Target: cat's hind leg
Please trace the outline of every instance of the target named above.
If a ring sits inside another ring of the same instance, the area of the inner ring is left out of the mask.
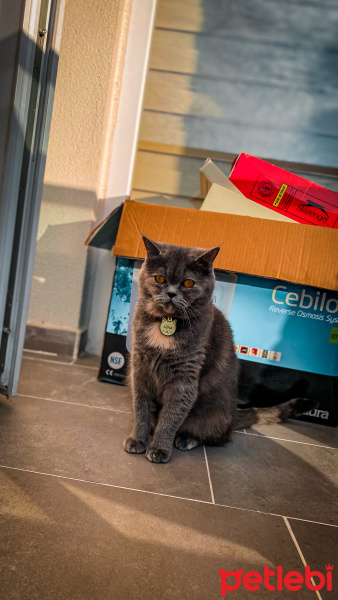
[[[227,416],[222,413],[214,413],[210,412],[205,414],[199,414],[199,411],[192,411],[187,418],[178,431],[175,440],[175,446],[180,450],[190,450],[200,445],[221,446],[228,442],[231,436],[232,426],[232,420],[230,416]]]
[[[203,444],[203,441],[198,438],[195,437],[190,434],[183,434],[183,433],[177,435],[174,442],[177,449],[182,450],[182,451],[189,450],[193,449],[195,447]]]
[[[201,445],[218,446],[222,446],[228,442],[231,436],[231,427],[221,434],[210,435],[203,437],[205,438],[196,437],[189,433],[184,434],[184,433],[176,435],[175,442],[174,441],[176,448],[183,451],[190,450]]]

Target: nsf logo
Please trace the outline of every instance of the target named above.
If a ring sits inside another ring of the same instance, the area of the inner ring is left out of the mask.
[[[117,352],[112,352],[108,357],[107,361],[109,366],[113,369],[117,370],[122,368],[125,362],[124,356],[121,353]]]

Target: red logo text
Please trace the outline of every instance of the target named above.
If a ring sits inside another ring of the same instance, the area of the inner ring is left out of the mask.
[[[245,574],[243,568],[236,571],[227,571],[219,569],[221,580],[221,596],[226,597],[227,593],[239,589],[241,585],[246,589],[252,591],[256,591],[264,587],[270,591],[281,591],[284,589],[295,591],[301,590],[304,586],[313,591],[319,591],[326,586],[327,591],[332,591],[332,572],[334,565],[327,564],[326,567],[326,573],[325,575],[319,571],[312,571],[310,567],[306,565],[304,575],[298,571],[290,571],[284,574],[282,566],[277,566],[277,570],[272,570],[268,565],[264,566],[263,575],[256,571],[248,571]]]

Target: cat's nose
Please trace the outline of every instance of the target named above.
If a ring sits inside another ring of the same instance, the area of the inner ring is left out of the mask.
[[[176,296],[177,294],[174,292],[167,292],[167,293],[170,299],[171,298],[172,298]]]

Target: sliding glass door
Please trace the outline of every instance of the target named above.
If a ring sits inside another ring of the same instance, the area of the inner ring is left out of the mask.
[[[25,332],[34,262],[36,239],[44,172],[56,77],[63,11],[63,0],[0,0],[0,218],[0,392],[10,397],[16,394]]]

